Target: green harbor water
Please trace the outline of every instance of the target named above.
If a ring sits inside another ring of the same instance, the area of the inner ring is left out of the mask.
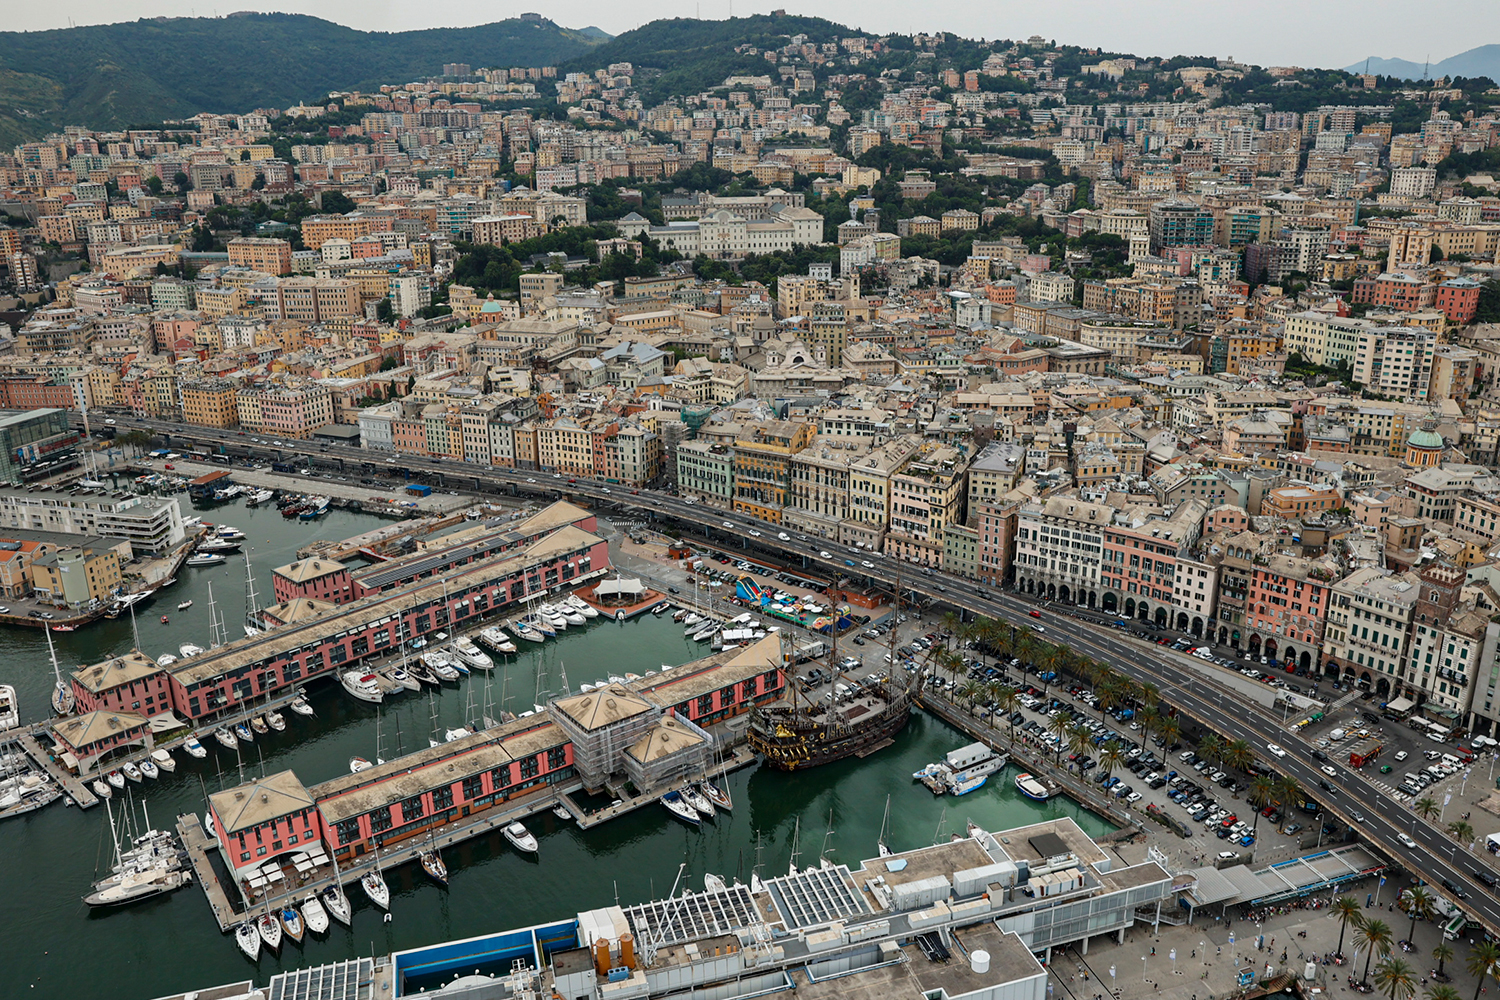
[[[1052,816],[1073,815],[1088,833],[1106,832],[1109,824],[1063,797],[1039,804],[1016,793],[1010,771],[963,799],[936,799],[909,775],[967,740],[950,726],[920,712],[892,746],[872,756],[789,775],[753,766],[734,773],[728,783],[734,812],[691,830],[657,807],[647,808],[585,832],[544,812],[528,822],[541,844],[537,858],[522,857],[497,834],[445,849],[452,885],[439,889],[412,864],[386,872],[393,893],[390,923],[354,889],[352,929],[335,924],[326,938],[284,945],[280,958],[263,954],[253,966],[217,928],[198,886],[121,910],[91,913],[80,898],[112,859],[105,808],[83,812],[59,803],[0,825],[0,997],[138,1000],[248,977],[263,986],[276,971],[417,946],[556,919],[617,901],[627,905],[666,895],[684,862],[686,885],[701,890],[705,871],[748,880],[759,849],[764,874],[785,873],[799,817],[801,865],[815,864],[826,843],[830,859],[854,866],[875,853],[887,796],[891,798],[888,841],[895,850],[914,848],[963,830],[968,819],[995,831]],[[381,709],[348,697],[329,679],[310,687],[314,718],[285,713],[287,730],[261,736],[237,756],[210,740],[203,761],[177,754],[177,771],[132,787],[137,824],[143,806],[155,827],[168,828],[184,812],[204,813],[204,794],[247,776],[291,768],[309,785],[345,773],[350,755],[391,757],[426,746],[428,735],[481,714],[485,702],[523,712],[544,692],[608,677],[682,663],[708,653],[666,615],[621,624],[600,618],[510,658],[485,681],[479,673],[429,699],[426,693],[393,695]],[[209,645],[209,585],[232,638],[241,633],[246,588],[244,560],[233,555],[225,566],[181,571],[178,584],[136,611],[142,649],[154,657],[187,642]],[[198,512],[207,520],[243,528],[262,601],[270,595],[270,571],[313,538],[341,539],[377,525],[374,517],[335,511],[316,523],[284,520],[274,508],[248,510],[239,504]],[[0,680],[17,686],[24,723],[45,718],[52,677],[44,635],[35,629],[0,630]],[[127,617],[54,636],[64,670],[126,651],[135,644]]]

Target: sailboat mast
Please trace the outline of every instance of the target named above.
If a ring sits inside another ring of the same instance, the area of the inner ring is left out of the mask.
[[[248,551],[245,554],[246,584],[245,607],[246,625],[257,630],[265,628],[263,620],[259,620],[260,610],[257,591]]]

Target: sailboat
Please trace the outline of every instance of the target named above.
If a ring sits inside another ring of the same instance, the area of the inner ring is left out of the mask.
[[[794,829],[793,847],[788,872],[789,876],[794,876],[798,874],[797,860],[800,854],[800,816],[795,818]]]
[[[686,803],[705,818],[713,818],[716,814],[715,806],[692,785],[685,785],[679,792]]]
[[[448,872],[439,852],[434,846],[419,852],[419,861],[425,873],[440,885],[446,888],[448,884]]]
[[[54,671],[55,685],[52,695],[52,706],[56,714],[60,716],[66,715],[72,712],[75,706],[75,696],[71,686],[62,680],[51,636],[51,630],[44,629],[47,639],[49,654]]]
[[[695,827],[701,825],[701,818],[696,810],[685,801],[679,792],[673,791],[662,796],[659,801],[672,815]]]
[[[360,885],[367,896],[372,902],[383,910],[389,910],[390,896],[389,888],[382,875],[379,865],[379,856],[377,850],[375,865],[360,878]]]
[[[274,953],[279,952],[283,932],[281,923],[270,914],[269,903],[267,909],[256,921],[257,930],[262,941],[267,949]]]
[[[252,961],[258,961],[261,945],[261,938],[253,921],[247,921],[238,925],[235,931],[236,943],[245,955]]]
[[[349,902],[342,889],[342,883],[336,855],[333,859],[334,876],[330,885],[322,891],[322,901],[330,916],[347,927],[351,925],[351,910]]]
[[[890,811],[890,797],[888,794],[879,837],[877,844],[878,854],[879,857],[885,857],[889,856],[893,853],[888,846],[886,840]]]
[[[279,917],[285,932],[293,941],[300,944],[304,936],[305,930],[301,914],[293,904],[289,903],[279,911]]]
[[[377,706],[377,736],[376,757],[374,762],[360,756],[351,756],[349,763],[350,772],[356,774],[379,764],[385,764],[382,755],[381,729],[382,715],[381,710]]]

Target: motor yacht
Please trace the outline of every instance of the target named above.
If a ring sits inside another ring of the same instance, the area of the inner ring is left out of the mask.
[[[538,849],[538,844],[535,838],[519,820],[507,825],[503,830],[503,834],[508,841],[519,850],[529,853],[536,853]]]
[[[351,670],[340,673],[340,682],[346,692],[363,701],[374,703],[381,703],[384,699],[384,694],[374,673],[358,670]]]

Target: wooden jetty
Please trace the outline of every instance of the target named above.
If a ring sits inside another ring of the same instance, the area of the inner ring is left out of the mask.
[[[98,804],[99,799],[81,780],[70,773],[53,759],[50,754],[44,751],[31,732],[19,736],[18,741],[28,755],[54,779],[77,806],[85,810]]]

